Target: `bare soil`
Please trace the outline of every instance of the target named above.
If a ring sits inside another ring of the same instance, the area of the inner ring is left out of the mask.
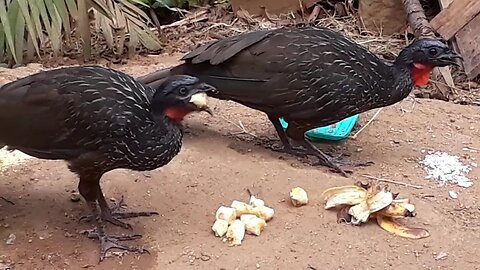
[[[480,209],[480,171],[477,167],[468,175],[475,183],[470,189],[439,185],[434,181],[424,179],[425,173],[418,163],[425,155],[424,150],[441,150],[457,155],[470,162],[480,159],[478,151],[464,151],[465,146],[480,149],[480,108],[430,100],[409,99],[384,109],[375,121],[354,140],[322,145],[324,149],[350,155],[349,160],[375,162],[372,166],[355,168],[352,177],[344,178],[321,167],[312,167],[293,157],[265,149],[262,145],[265,141],[277,139],[273,128],[263,114],[231,102],[212,100],[216,117],[200,114],[193,115],[185,121],[186,135],[181,153],[167,166],[151,172],[113,171],[103,177],[102,186],[107,198],[120,198],[123,194],[130,210],[156,210],[162,215],[152,218],[140,218],[130,220],[135,232],[145,236],[131,244],[145,245],[151,253],[142,255],[116,253],[98,265],[98,243],[79,234],[80,230],[89,229],[91,225],[77,219],[88,212],[84,201],[72,202],[71,197],[76,190],[77,179],[66,167],[65,163],[32,159],[0,172],[0,196],[12,202],[0,198],[0,269],[288,269],[479,269]],[[421,190],[395,185],[389,187],[416,203],[418,215],[408,222],[415,226],[428,228],[432,236],[421,240],[410,240],[389,234],[373,223],[358,227],[336,223],[336,213],[324,210],[320,194],[327,188],[365,180],[363,173],[423,186]],[[230,247],[214,236],[210,229],[217,208],[234,200],[248,200],[247,188],[253,188],[277,213],[260,237],[247,236],[242,246]],[[125,65],[115,67],[134,75],[141,75],[161,67],[175,64],[180,55],[137,57]],[[297,185],[309,191],[310,204],[296,209],[288,201],[288,191]],[[41,65],[30,65],[24,68],[0,71],[0,84],[40,70]],[[373,113],[362,114],[360,124],[364,125]],[[16,235],[14,245],[6,245],[10,233]],[[450,189],[459,192],[459,199],[449,198]],[[110,232],[126,232],[109,225]],[[240,121],[249,133],[241,133]]]

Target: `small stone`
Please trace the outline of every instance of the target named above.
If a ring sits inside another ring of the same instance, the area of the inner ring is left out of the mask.
[[[450,190],[449,192],[449,196],[453,199],[457,199],[458,197],[458,193],[456,191]]]
[[[12,233],[12,235],[11,233],[6,241],[6,244],[9,245],[13,245],[16,239],[16,235]]]
[[[448,254],[447,253],[442,251],[443,252],[438,253],[438,254],[435,258],[435,260],[439,261],[440,260],[446,260],[448,256]]]
[[[81,198],[79,193],[72,193],[70,199],[72,202],[76,202],[80,201]]]

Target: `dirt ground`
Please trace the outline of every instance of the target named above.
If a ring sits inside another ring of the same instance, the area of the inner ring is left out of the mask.
[[[211,100],[216,117],[196,113],[185,121],[186,135],[181,153],[167,166],[151,172],[112,171],[103,177],[102,186],[107,198],[119,198],[123,194],[130,210],[158,210],[159,217],[131,219],[134,231],[145,236],[134,243],[147,247],[151,254],[112,256],[98,266],[98,243],[80,235],[79,231],[90,228],[87,222],[78,222],[78,217],[88,212],[85,202],[71,202],[71,194],[76,190],[77,180],[64,163],[32,159],[0,172],[0,195],[14,204],[0,198],[0,269],[277,269],[424,269],[479,269],[480,209],[480,171],[477,167],[468,175],[474,182],[473,187],[440,186],[434,181],[424,179],[425,173],[418,163],[425,155],[425,150],[439,150],[458,155],[471,162],[480,159],[479,152],[463,150],[467,146],[480,150],[480,107],[465,106],[439,101],[407,99],[397,105],[384,109],[375,121],[362,132],[356,140],[347,140],[338,144],[323,145],[323,148],[351,155],[350,160],[375,162],[373,166],[356,168],[351,178],[344,178],[321,167],[312,167],[295,158],[268,150],[260,145],[267,138],[276,139],[274,131],[264,115],[231,102]],[[431,237],[420,240],[410,240],[389,234],[373,223],[358,227],[336,223],[336,213],[324,210],[320,194],[327,188],[365,179],[362,174],[388,178],[424,187],[420,189],[391,185],[392,189],[411,199],[417,208],[418,216],[410,220],[410,224],[429,229]],[[248,200],[246,188],[253,188],[277,213],[260,237],[247,236],[242,246],[230,248],[211,232],[215,211],[221,204],[228,205],[233,200]],[[179,55],[168,57],[156,56],[136,58],[127,65],[115,67],[135,75],[143,74],[162,66],[174,64]],[[295,186],[301,186],[309,192],[310,204],[296,209],[288,201],[288,191]],[[38,71],[39,64],[13,70],[1,70],[1,83]],[[364,125],[373,113],[362,114],[360,124]],[[450,189],[459,192],[458,200],[448,197]],[[6,245],[10,233],[16,235],[14,245]],[[240,120],[249,134],[241,134]],[[122,231],[109,225],[110,232]]]

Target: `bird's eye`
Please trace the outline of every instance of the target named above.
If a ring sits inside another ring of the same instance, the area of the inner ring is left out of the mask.
[[[433,56],[437,55],[438,51],[436,50],[438,49],[432,48],[429,50],[429,54],[432,56]]]
[[[187,88],[185,87],[181,87],[179,90],[179,94],[182,95],[186,95],[187,93]]]

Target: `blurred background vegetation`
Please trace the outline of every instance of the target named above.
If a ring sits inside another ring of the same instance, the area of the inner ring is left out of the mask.
[[[92,44],[100,39],[105,43],[109,53],[120,56],[127,52],[129,56],[135,54],[138,47],[142,46],[150,51],[157,51],[161,49],[159,34],[160,25],[179,19],[182,14],[182,10],[188,9],[193,6],[207,4],[209,1],[195,0],[0,0],[0,63],[10,67],[24,64],[46,56],[56,58],[71,55],[72,51],[81,53],[83,60],[88,61],[93,57]]]

